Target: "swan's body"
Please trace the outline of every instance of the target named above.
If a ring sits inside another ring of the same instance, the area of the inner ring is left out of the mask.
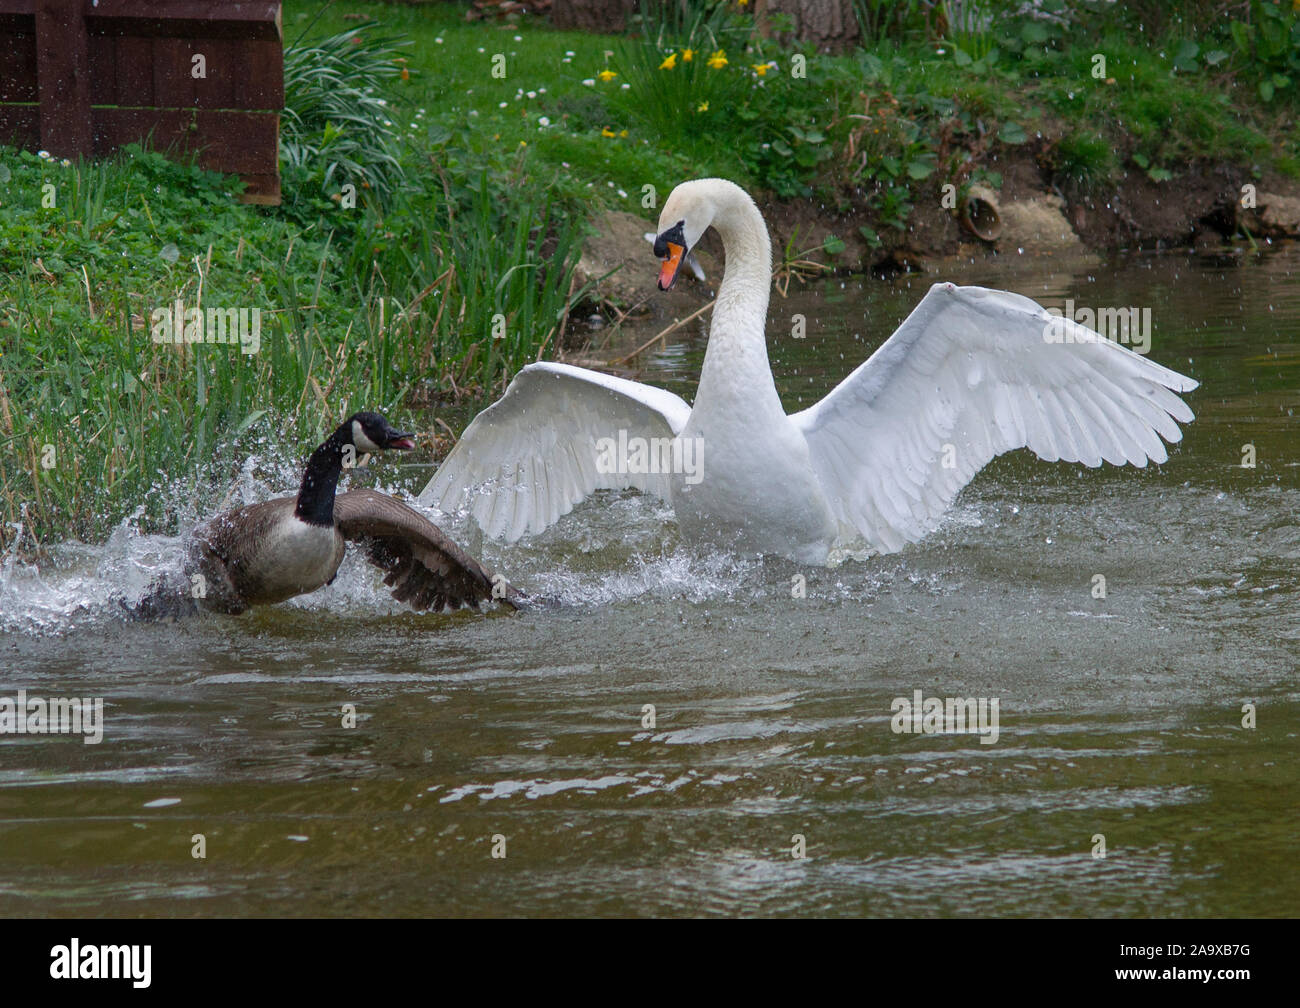
[[[511,540],[542,531],[594,490],[635,488],[656,495],[673,505],[683,536],[748,552],[770,553],[822,564],[837,546],[892,552],[930,532],[962,487],[991,459],[1014,448],[1028,447],[1045,460],[1079,461],[1087,465],[1166,462],[1163,439],[1176,443],[1192,413],[1176,395],[1197,384],[1015,294],[937,283],[889,340],[817,405],[790,416],[783,411],[768,363],[764,332],[770,282],[770,246],[765,224],[749,196],[731,182],[708,178],[678,185],[664,205],[655,253],[667,257],[659,283],[669,286],[685,256],[711,224],[719,231],[727,256],[694,406],[663,390],[567,365],[540,363],[522,369],[501,399],[476,418],[420,498],[448,513],[467,503],[486,534]],[[603,472],[601,440],[620,438],[676,439],[675,451],[689,441],[702,463],[698,472]]]

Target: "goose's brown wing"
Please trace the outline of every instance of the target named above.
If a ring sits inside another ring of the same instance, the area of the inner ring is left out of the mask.
[[[335,500],[335,525],[344,538],[362,546],[370,562],[381,569],[394,598],[418,610],[453,608],[495,600],[517,608],[523,596],[502,579],[497,578],[418,512],[394,498],[372,490],[360,489],[338,494]]]

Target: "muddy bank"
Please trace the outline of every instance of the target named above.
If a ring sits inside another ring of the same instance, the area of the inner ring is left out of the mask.
[[[1233,241],[1283,241],[1300,238],[1300,183],[1282,178],[1254,181],[1223,165],[1158,184],[1134,168],[1105,196],[1063,192],[1048,183],[1040,154],[1019,148],[1012,159],[990,158],[989,167],[1003,175],[1000,189],[986,192],[986,205],[942,205],[938,191],[931,203],[916,202],[905,233],[882,225],[853,193],[842,194],[840,206],[810,201],[759,201],[772,236],[774,264],[796,256],[847,273],[941,270],[957,259],[1044,255],[1089,257],[1109,250],[1207,248]],[[647,234],[657,226],[657,211],[646,210],[644,216],[612,211],[597,218],[579,266],[579,283],[595,283],[593,303],[614,319],[622,312],[677,318],[699,306],[701,293],[710,292],[722,273],[722,248],[714,232],[708,232],[695,253],[707,279],[703,285],[683,270],[675,291],[660,295],[654,286],[657,272]],[[881,246],[871,247],[858,229],[865,225],[881,238]],[[829,236],[843,242],[843,250],[831,255],[824,250]]]

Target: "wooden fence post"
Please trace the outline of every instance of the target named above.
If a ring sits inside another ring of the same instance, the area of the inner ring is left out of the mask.
[[[90,108],[89,53],[88,34],[80,0],[37,0],[35,10],[40,136],[42,148],[59,157],[90,157],[93,143]]]

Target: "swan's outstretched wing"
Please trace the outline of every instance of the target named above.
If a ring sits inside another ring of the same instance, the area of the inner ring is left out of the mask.
[[[1076,323],[1050,314],[1032,300],[1012,293],[936,283],[889,340],[817,405],[790,418],[806,436],[814,467],[834,515],[846,534],[855,530],[880,552],[892,552],[930,531],[961,488],[997,454],[1026,446],[1046,461],[1079,461],[1087,465],[1164,463],[1168,457],[1160,437],[1173,444],[1182,437],[1175,421],[1190,422],[1194,415],[1173,392],[1191,391],[1199,383],[1138,355]]]
[[[499,588],[493,575],[422,515],[393,497],[367,489],[357,489],[335,496],[335,525],[346,540],[358,543],[365,550],[368,561],[383,571],[394,598],[419,610],[441,610],[475,607],[486,601],[498,600],[514,608],[523,600],[518,591],[501,580]]]
[[[516,375],[503,397],[476,417],[418,499],[447,513],[460,508],[469,496],[473,516],[488,536],[515,541],[526,533],[540,533],[595,490],[635,488],[668,499],[668,482],[665,474],[602,472],[599,464],[598,442],[609,437],[617,444],[622,431],[629,438],[673,438],[684,425],[691,409],[680,397],[664,390],[568,365],[543,362],[527,366]]]

